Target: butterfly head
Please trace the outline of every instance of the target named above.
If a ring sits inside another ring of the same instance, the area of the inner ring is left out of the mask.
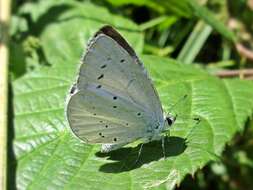
[[[176,122],[177,115],[173,115],[169,113],[169,114],[166,115],[165,120],[165,121],[169,128],[170,127],[174,124],[175,120]]]

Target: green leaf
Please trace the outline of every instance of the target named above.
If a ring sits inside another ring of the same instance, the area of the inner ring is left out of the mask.
[[[180,61],[187,64],[191,64],[195,59],[198,54],[205,43],[210,34],[211,34],[212,30],[211,26],[206,24],[202,21],[199,21],[195,26],[193,30],[187,40],[180,52],[177,58]]]
[[[138,6],[146,6],[160,13],[168,12],[173,13],[178,16],[180,16],[188,18],[192,16],[192,12],[191,8],[187,5],[187,0],[180,0],[182,1],[175,0],[171,0],[167,1],[161,0],[154,1],[150,0],[106,0],[110,3],[115,6],[119,6],[132,4]]]
[[[146,6],[158,12],[163,13],[165,10],[163,6],[154,1],[150,0],[105,0],[107,1],[111,4],[116,7],[132,4],[138,6]]]
[[[10,48],[10,68],[9,72],[11,76],[12,79],[14,79],[20,76],[25,73],[26,70],[25,53],[23,49],[21,44],[18,44],[11,41],[9,46]]]
[[[119,16],[114,15],[110,13],[107,9],[100,7],[87,3],[72,3],[72,9],[64,13],[59,16],[58,21],[51,24],[45,29],[41,35],[42,46],[44,47],[45,53],[50,63],[57,63],[60,57],[63,62],[79,62],[80,56],[82,55],[84,46],[91,36],[101,27],[106,24],[112,25],[118,29],[124,35],[129,37],[129,43],[135,47],[136,47],[137,52],[141,52],[143,47],[143,36],[140,32],[140,29],[132,22]]]
[[[58,1],[44,0],[37,3],[28,3],[23,6],[21,10],[22,13],[29,13],[35,23],[36,34],[40,36],[41,44],[48,62],[51,64],[57,64],[57,62],[79,62],[79,61],[87,42],[99,28],[107,24],[111,25],[117,28],[123,35],[128,36],[129,43],[136,48],[136,52],[142,52],[144,39],[139,27],[131,21],[120,16],[111,14],[106,8],[97,6],[90,3],[81,3],[73,1],[62,0]],[[40,7],[40,11],[36,11],[36,7]]]
[[[66,96],[77,72],[78,65],[72,62],[60,62],[50,67],[44,67],[40,70],[28,74],[13,83],[14,93],[15,131],[14,149],[18,161],[17,176],[17,185],[19,189],[65,189],[110,189],[143,189],[148,188],[155,189],[164,187],[171,189],[177,184],[188,174],[192,174],[211,160],[215,160],[221,153],[225,145],[233,136],[237,132],[242,130],[245,122],[252,113],[253,107],[253,99],[252,82],[237,80],[221,80],[189,65],[183,65],[174,60],[152,56],[141,56],[154,82],[165,110],[178,113],[178,119],[171,129],[171,136],[166,144],[166,159],[163,158],[161,142],[154,142],[144,145],[139,164],[134,165],[140,146],[126,147],[108,154],[99,153],[100,146],[82,143],[72,135],[66,121],[64,112]],[[185,94],[189,96],[184,102],[180,103],[171,111],[169,107]],[[183,117],[199,117],[202,121],[197,124]]]
[[[158,17],[143,23],[138,27],[140,27],[142,31],[146,30],[160,24],[168,20],[169,19],[171,18],[167,16],[161,16],[159,17]]]
[[[10,28],[10,36],[13,36],[19,33],[20,31],[20,33],[25,32],[28,30],[27,22],[24,18],[14,15],[11,17]]]
[[[194,15],[202,19],[214,29],[222,35],[227,39],[231,41],[236,41],[236,37],[234,33],[221,21],[216,18],[214,13],[204,6],[199,5],[199,3],[195,0],[187,0],[187,2],[190,8],[191,8]]]

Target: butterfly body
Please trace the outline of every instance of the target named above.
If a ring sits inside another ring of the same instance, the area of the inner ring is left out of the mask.
[[[119,148],[136,140],[141,139],[145,142],[161,139],[161,133],[168,127],[158,95],[143,65],[136,55],[134,51],[119,33],[110,26],[105,26],[98,31],[89,43],[86,54],[83,56],[76,83],[72,86],[69,97],[67,101],[67,117],[70,127],[75,135],[82,140],[88,143],[97,144],[102,144],[101,152],[108,152]]]

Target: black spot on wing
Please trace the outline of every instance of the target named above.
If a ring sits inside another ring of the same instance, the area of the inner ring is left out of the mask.
[[[74,94],[77,89],[76,84],[74,84],[71,89],[70,92],[70,94]]]
[[[102,73],[97,79],[98,80],[102,79],[104,76]]]
[[[107,65],[105,64],[100,67],[102,69],[106,68]]]

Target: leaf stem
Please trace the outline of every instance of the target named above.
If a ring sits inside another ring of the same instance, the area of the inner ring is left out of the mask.
[[[7,97],[8,91],[8,60],[9,56],[8,45],[8,34],[10,15],[10,10],[11,0],[0,0],[0,189],[5,190],[6,190],[7,176],[7,121],[7,107],[8,95]]]

